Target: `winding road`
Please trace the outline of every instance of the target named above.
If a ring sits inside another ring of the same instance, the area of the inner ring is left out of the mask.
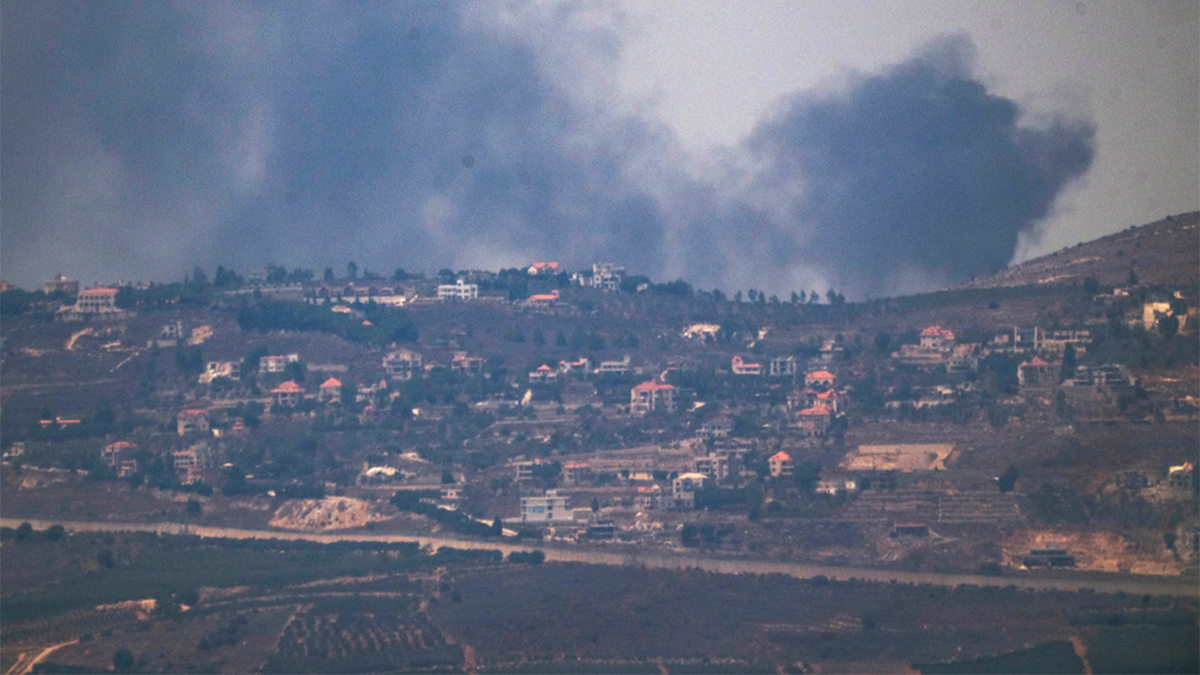
[[[1193,578],[1182,578],[1068,574],[1049,576],[1018,574],[1003,576],[911,572],[892,570],[725,558],[681,554],[605,551],[540,543],[533,545],[424,536],[362,533],[320,533],[242,529],[191,525],[179,523],[123,523],[51,521],[0,518],[0,526],[16,528],[21,522],[30,522],[35,529],[43,530],[55,524],[61,525],[69,532],[148,532],[160,534],[182,534],[213,538],[303,540],[325,543],[348,541],[392,543],[413,542],[436,549],[446,546],[464,549],[499,550],[505,554],[515,551],[543,550],[547,561],[670,569],[696,569],[725,574],[781,574],[798,578],[826,577],[832,580],[856,580],[950,586],[967,585],[1001,587],[1013,586],[1024,589],[1074,591],[1089,589],[1096,592],[1200,598],[1200,586]]]

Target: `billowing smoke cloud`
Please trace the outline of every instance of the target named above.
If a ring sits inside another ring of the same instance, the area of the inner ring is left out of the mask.
[[[756,162],[758,190],[789,202],[781,224],[796,244],[792,262],[814,266],[839,289],[878,296],[923,290],[1004,267],[1013,255],[1019,233],[1046,217],[1062,188],[1089,168],[1093,157],[1093,129],[1088,123],[1051,120],[1022,127],[1021,111],[1013,101],[991,94],[972,74],[972,47],[965,37],[950,37],[933,42],[912,58],[878,75],[857,76],[842,92],[794,97],[776,116],[760,125],[746,143]]]
[[[1029,125],[1014,102],[992,95],[972,76],[970,48],[964,38],[941,41],[883,74],[858,76],[837,94],[797,95],[755,130],[743,146],[726,150],[719,178],[689,176],[676,141],[653,119],[617,114],[605,78],[619,58],[619,29],[588,24],[573,7],[436,1],[425,3],[6,3],[0,31],[0,218],[4,277],[31,287],[59,270],[86,280],[175,278],[194,265],[231,264],[243,272],[270,262],[318,268],[352,260],[373,271],[508,266],[554,258],[573,268],[608,259],[658,278],[679,275],[703,288],[764,288],[776,293],[831,285],[855,297],[924,289],[1005,265],[1019,234],[1047,216],[1060,189],[1089,168],[1092,128],[1063,120]]]
[[[522,264],[533,258],[563,258],[579,266],[594,259],[619,260],[633,269],[656,270],[664,259],[664,219],[656,203],[626,172],[637,154],[656,142],[650,126],[609,114],[554,83],[530,46],[489,26],[489,7],[437,0],[426,3],[78,4],[15,3],[4,7],[2,106],[4,274],[35,282],[60,269],[90,278],[175,278],[196,263],[261,267],[265,262],[343,267],[349,259],[376,271]]]

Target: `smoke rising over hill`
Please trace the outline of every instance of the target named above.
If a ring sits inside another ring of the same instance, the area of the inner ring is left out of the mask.
[[[0,200],[5,276],[30,286],[60,270],[87,280],[176,277],[193,265],[231,264],[243,271],[269,263],[341,269],[350,258],[370,270],[500,267],[546,258],[577,268],[603,258],[658,278],[678,275],[704,288],[753,286],[779,292],[832,285],[854,296],[915,290],[1003,267],[1013,253],[1017,234],[1047,215],[1062,187],[1088,170],[1094,129],[1086,121],[1025,122],[1016,103],[989,93],[973,75],[967,38],[941,40],[884,73],[857,76],[839,92],[797,94],[719,162],[719,176],[693,177],[671,133],[654,119],[619,113],[585,82],[612,67],[619,55],[619,31],[580,25],[571,8],[522,8],[520,20],[537,28],[516,31],[492,5],[435,1],[425,4],[8,4],[2,29]],[[564,35],[562,42],[587,45],[564,57],[537,35]]]

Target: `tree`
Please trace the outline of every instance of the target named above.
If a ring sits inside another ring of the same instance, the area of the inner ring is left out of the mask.
[[[303,382],[306,374],[306,370],[303,364],[297,360],[286,364],[283,371],[283,375],[285,379],[297,382]]]
[[[127,671],[133,668],[135,664],[135,659],[132,653],[127,648],[121,648],[114,653],[113,658],[113,664],[115,669],[119,671]]]
[[[334,272],[332,267],[328,267],[324,269],[323,278],[325,282],[333,282],[335,278],[334,276]]]
[[[194,517],[202,515],[202,505],[197,499],[188,499],[186,503],[186,511],[187,515]]]
[[[497,536],[501,536],[503,533],[503,524],[502,519],[498,516],[496,516],[493,521],[491,528],[491,534]]]
[[[103,549],[97,553],[96,557],[98,564],[105,568],[110,569],[116,565],[111,550],[107,549]]]
[[[1176,335],[1179,327],[1179,320],[1174,316],[1164,316],[1158,320],[1158,329],[1163,338],[1170,339]]]
[[[455,483],[454,477],[451,471],[448,468],[443,470],[441,477],[441,484],[446,485]]]
[[[1128,286],[1137,286],[1139,283],[1139,279],[1133,267],[1131,266],[1128,279]]]
[[[207,283],[207,278],[206,274],[202,268],[198,266],[194,266],[192,274],[192,281],[201,284]]]
[[[685,523],[680,530],[681,544],[686,547],[693,547],[697,545],[698,541],[698,529],[693,523]]]
[[[597,497],[593,497],[591,504],[591,512],[598,512],[600,508],[600,503]]]
[[[1086,293],[1093,296],[1099,294],[1100,288],[1097,278],[1093,276],[1089,276],[1084,279],[1084,289]]]
[[[357,279],[358,275],[358,268],[357,264],[353,261],[349,261],[347,264],[347,274],[348,278],[352,280]]]
[[[1020,474],[1018,469],[1014,466],[1010,465],[1002,475],[998,479],[998,483],[1000,491],[1006,493],[1012,491]]]
[[[1073,378],[1077,360],[1075,348],[1071,344],[1067,344],[1064,350],[1059,381],[1062,382],[1067,380]]]
[[[46,540],[53,542],[61,540],[65,535],[65,529],[63,525],[59,524],[54,524],[45,531]]]
[[[15,540],[20,541],[27,539],[33,531],[32,525],[28,522],[22,522],[15,531]]]

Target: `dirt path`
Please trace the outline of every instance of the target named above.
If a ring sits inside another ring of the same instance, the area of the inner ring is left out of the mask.
[[[1082,660],[1084,667],[1084,675],[1093,675],[1093,671],[1090,663],[1087,657],[1087,649],[1085,644],[1081,638],[1077,636],[1072,636],[1069,638],[1076,655]]]
[[[70,532],[120,532],[137,531],[241,539],[305,540],[326,543],[342,541],[411,542],[436,549],[445,546],[469,549],[498,550],[502,552],[542,550],[548,562],[573,562],[598,565],[641,566],[662,569],[700,569],[721,574],[782,574],[798,578],[812,578],[819,575],[834,580],[855,579],[865,581],[928,584],[952,587],[962,584],[1002,587],[1011,585],[1020,588],[1077,591],[1090,588],[1093,592],[1186,597],[1197,597],[1198,591],[1194,580],[1165,577],[1149,577],[1143,578],[1049,575],[1044,576],[1018,575],[994,577],[968,574],[929,573],[867,568],[842,567],[818,564],[709,557],[666,552],[637,555],[585,548],[519,544],[510,539],[494,541],[480,541],[419,535],[395,535],[356,533],[314,533],[197,526],[174,523],[110,523],[83,521],[58,521],[27,518],[0,518],[0,525],[15,528],[27,520],[38,530],[60,523]]]
[[[58,644],[45,648],[32,659],[26,660],[24,655],[9,671],[9,675],[25,675],[31,671],[39,663],[55,651],[63,647],[78,643],[78,638],[70,641]]]

